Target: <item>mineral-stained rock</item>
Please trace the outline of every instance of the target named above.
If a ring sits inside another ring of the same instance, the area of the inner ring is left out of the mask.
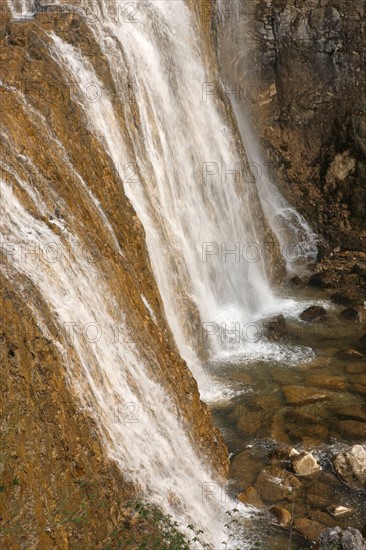
[[[300,455],[293,457],[291,463],[293,469],[295,473],[301,476],[307,476],[315,473],[320,470],[320,466],[314,457],[311,453],[301,453]]]
[[[277,502],[281,500],[286,500],[291,501],[296,498],[300,491],[302,486],[301,482],[291,473],[276,466],[266,466],[259,475],[255,485],[258,492],[263,500],[267,502]]]
[[[287,403],[299,406],[320,401],[325,401],[331,396],[326,392],[316,391],[310,388],[301,386],[285,386],[283,389]]]
[[[274,517],[275,523],[276,523],[282,527],[286,527],[291,523],[292,517],[290,512],[285,508],[277,506],[272,506],[270,509],[270,514]]]
[[[341,376],[336,375],[332,375],[328,373],[320,373],[318,374],[310,375],[307,379],[311,386],[316,386],[332,388],[337,389],[345,389],[346,385],[345,379]]]
[[[338,425],[340,434],[346,439],[353,441],[358,440],[362,440],[362,441],[366,439],[366,421],[350,420],[341,420]]]
[[[247,486],[242,492],[237,495],[238,500],[243,503],[255,506],[255,507],[259,508],[263,507],[263,503],[262,500],[254,486]]]
[[[311,541],[317,541],[320,534],[324,529],[324,526],[318,522],[310,519],[304,518],[297,518],[294,522],[294,526],[297,532],[307,539]]]
[[[311,306],[305,310],[300,314],[300,319],[304,321],[311,322],[322,322],[326,319],[327,313],[325,309],[321,306],[319,306],[313,305],[315,306]]]
[[[366,451],[364,447],[360,445],[356,445],[347,451],[339,454],[334,458],[333,463],[335,469],[337,473],[345,483],[346,483],[351,487],[357,489],[366,488]]]

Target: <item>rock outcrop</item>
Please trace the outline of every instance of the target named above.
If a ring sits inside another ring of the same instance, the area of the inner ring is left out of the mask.
[[[340,0],[311,0],[305,3],[289,0],[249,0],[239,5],[237,14],[227,8],[223,25],[218,24],[218,44],[223,75],[233,99],[232,89],[236,91],[235,101],[238,109],[252,114],[254,126],[259,130],[262,144],[268,155],[274,181],[279,183],[285,196],[332,246],[353,250],[365,250],[366,184],[365,154],[366,150],[366,71],[364,45],[366,30],[366,8],[363,0],[355,0],[351,3]],[[226,3],[222,2],[224,15]]]

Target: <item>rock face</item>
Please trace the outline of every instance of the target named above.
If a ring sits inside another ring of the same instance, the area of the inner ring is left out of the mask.
[[[364,61],[364,43],[366,32],[366,8],[363,0],[354,0],[352,4],[339,0],[296,2],[292,0],[249,0],[240,5],[240,19],[227,17],[219,35],[220,57],[222,61],[222,71],[230,89],[242,90],[242,95],[237,101],[239,109],[252,112],[254,123],[260,132],[262,144],[269,155],[274,180],[278,181],[291,204],[295,205],[316,230],[335,246],[339,245],[350,249],[365,250],[366,184],[365,152],[366,148],[366,67]]]
[[[356,445],[344,453],[341,453],[336,456],[333,462],[334,467],[339,476],[352,488],[361,489],[366,487],[366,449],[360,445]]]
[[[77,14],[37,14],[36,20],[23,23],[10,22],[3,1],[0,7],[0,104],[1,116],[0,155],[2,162],[11,168],[9,172],[4,172],[2,163],[0,177],[13,191],[22,207],[51,232],[55,241],[62,236],[63,227],[80,238],[91,262],[99,262],[103,283],[113,297],[107,307],[125,312],[127,325],[139,328],[134,332],[135,342],[151,366],[151,380],[157,381],[169,395],[188,437],[199,453],[223,477],[228,467],[228,455],[220,432],[213,427],[209,410],[200,400],[197,385],[185,363],[180,357],[165,318],[161,300],[148,257],[143,228],[124,192],[122,183],[111,160],[87,126],[83,111],[68,87],[67,75],[62,74],[49,50],[50,42],[49,33],[53,31],[92,59],[106,88],[112,85],[107,63],[90,30]],[[0,334],[1,438],[1,461],[2,465],[0,514],[7,529],[1,543],[4,548],[17,548],[30,545],[41,548],[105,547],[110,545],[110,533],[124,520],[123,505],[138,496],[138,490],[108,456],[94,407],[81,407],[66,368],[70,363],[73,372],[80,372],[82,362],[57,324],[57,315],[35,285],[26,277],[11,270],[9,260],[1,253],[0,298],[1,322]],[[13,173],[18,173],[29,193],[20,185]],[[38,114],[32,118],[31,106]],[[142,296],[151,307],[149,312]],[[47,336],[40,329],[47,327]]]

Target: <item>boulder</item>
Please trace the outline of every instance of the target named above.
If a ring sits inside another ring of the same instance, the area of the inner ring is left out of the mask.
[[[243,503],[246,504],[254,506],[258,508],[259,508],[263,507],[263,503],[255,487],[251,486],[247,486],[244,490],[237,495],[238,500]]]
[[[313,305],[315,306],[311,306],[305,310],[300,314],[300,319],[307,322],[321,322],[326,320],[327,314],[326,310],[321,306],[319,306]]]
[[[302,485],[300,481],[295,476],[289,472],[276,466],[266,466],[259,475],[255,486],[262,499],[267,502],[277,502],[281,500],[287,500],[291,502],[294,498],[296,498],[301,489]]]
[[[297,518],[294,522],[294,526],[297,532],[301,535],[308,540],[313,542],[317,541],[320,535],[324,529],[324,525],[314,520],[309,519],[305,518]]]
[[[364,323],[366,319],[366,311],[363,307],[359,306],[355,306],[353,307],[349,307],[344,310],[339,314],[339,318],[343,320],[360,324]]]
[[[354,305],[355,299],[345,294],[338,292],[330,296],[331,301],[339,305],[340,305],[347,307]]]
[[[340,453],[334,458],[333,463],[336,472],[343,481],[352,488],[357,489],[362,489],[366,488],[366,451],[364,447],[360,445],[356,445],[344,453]]]
[[[285,508],[284,508],[277,506],[272,506],[270,509],[270,513],[271,515],[274,519],[274,523],[281,526],[282,527],[286,527],[291,524],[292,518],[291,513]]]
[[[293,457],[291,462],[293,470],[295,473],[301,476],[307,476],[313,474],[317,472],[321,469],[319,464],[311,453],[301,453],[300,455]]]
[[[325,272],[320,272],[312,274],[309,279],[309,286],[315,287],[318,288],[328,288],[332,285],[332,281],[333,277],[330,273],[323,271]]]
[[[282,314],[266,319],[262,320],[261,325],[262,323],[262,335],[267,338],[271,341],[276,341],[286,336],[287,332],[286,322],[284,316]]]

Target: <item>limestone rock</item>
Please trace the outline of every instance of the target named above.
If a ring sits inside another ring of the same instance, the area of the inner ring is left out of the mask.
[[[360,445],[356,445],[344,453],[338,454],[333,461],[333,463],[335,470],[342,480],[351,487],[357,489],[361,489],[366,487],[366,451],[364,447]]]
[[[321,469],[319,464],[311,453],[302,453],[294,458],[293,457],[291,462],[293,470],[297,474],[301,476],[307,476],[313,474],[317,472]]]

